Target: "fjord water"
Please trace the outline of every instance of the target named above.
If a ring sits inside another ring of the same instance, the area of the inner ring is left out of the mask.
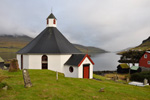
[[[96,54],[93,55],[92,53],[91,57],[95,64],[93,70],[96,71],[115,71],[116,70],[119,63],[118,62],[119,58],[120,60],[120,55],[116,55],[116,53],[100,53],[102,54],[98,54],[94,55]]]

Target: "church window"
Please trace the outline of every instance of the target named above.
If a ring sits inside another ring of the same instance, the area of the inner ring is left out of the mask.
[[[71,72],[72,73],[74,69],[73,68],[71,65],[69,68],[70,73]]]

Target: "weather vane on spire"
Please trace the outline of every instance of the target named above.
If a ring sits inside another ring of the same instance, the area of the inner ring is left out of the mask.
[[[51,6],[51,14],[53,10],[53,9]]]

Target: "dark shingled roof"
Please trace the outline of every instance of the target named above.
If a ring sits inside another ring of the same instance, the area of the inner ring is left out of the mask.
[[[48,20],[48,18],[52,18],[56,19],[56,18],[53,14],[52,12],[47,18]]]
[[[32,54],[32,53],[35,54],[41,54],[45,53],[50,54],[78,54],[82,52],[78,50],[78,49],[74,47],[74,45],[69,42],[61,33],[56,27],[48,27],[45,29],[35,38],[26,46],[17,52],[19,54],[29,54],[27,53]]]
[[[67,65],[78,66],[83,59],[86,55],[87,54],[72,54],[72,55],[69,59],[64,65]]]

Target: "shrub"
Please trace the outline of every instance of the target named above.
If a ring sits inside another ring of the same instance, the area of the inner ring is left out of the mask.
[[[5,85],[6,87],[6,83],[0,83],[0,89],[4,87]]]
[[[18,60],[16,59],[12,59],[10,63],[9,72],[15,72],[19,70]]]
[[[132,81],[136,81],[143,82],[145,78],[148,79],[149,85],[150,83],[150,70],[149,72],[145,72],[137,73],[132,74],[130,78]]]

